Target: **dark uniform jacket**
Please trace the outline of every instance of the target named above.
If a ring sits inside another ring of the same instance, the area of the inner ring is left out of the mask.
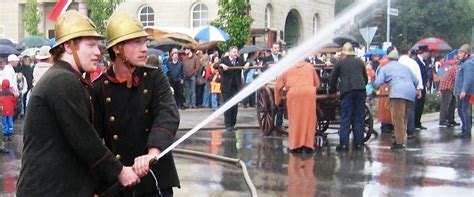
[[[54,196],[94,196],[94,186],[93,179],[98,178],[103,181],[115,181],[122,169],[122,165],[102,142],[91,123],[93,114],[90,97],[85,83],[80,76],[67,62],[58,61],[43,77],[34,88],[31,94],[27,110],[24,126],[24,143],[21,169],[17,187],[17,196],[37,197]]]
[[[368,82],[367,74],[364,63],[359,59],[358,59],[353,56],[348,56],[342,59],[336,63],[335,67],[330,76],[330,85],[332,90],[336,90],[337,82],[340,78],[339,85],[339,89],[341,96],[345,93],[354,90],[365,90],[365,87]]]
[[[93,82],[92,94],[96,114],[95,117],[95,126],[100,136],[104,139],[105,143],[116,156],[124,165],[129,166],[133,165],[135,157],[148,154],[148,147],[156,147],[163,151],[173,143],[179,124],[179,115],[177,107],[170,89],[168,79],[163,72],[159,68],[137,67],[133,73],[132,78],[133,83],[131,88],[127,88],[126,82],[121,83],[116,80],[112,67],[110,67],[100,76]],[[157,175],[160,188],[180,187],[179,181],[173,158],[171,152],[159,160],[152,168],[155,174]],[[142,178],[140,183],[133,188],[128,190],[126,196],[136,193],[135,195],[156,191],[155,181],[150,173]]]
[[[426,87],[428,76],[427,78],[427,73],[426,68],[427,68],[426,64],[427,65],[425,60],[420,59],[419,56],[417,56],[414,58],[418,65],[419,66],[422,78],[423,87],[423,91],[426,91]]]
[[[230,70],[224,71],[222,67],[219,67],[219,72],[221,76],[222,81],[221,84],[221,89],[223,93],[234,92],[234,93],[239,91],[241,85],[242,79],[242,69]],[[237,59],[234,65],[232,62],[229,56],[228,56],[221,58],[221,64],[224,64],[230,67],[239,66],[244,66],[246,63],[243,58],[239,57]]]

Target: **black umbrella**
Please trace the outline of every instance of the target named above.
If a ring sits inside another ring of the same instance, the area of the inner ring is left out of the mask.
[[[147,52],[147,55],[152,55],[159,56],[164,54],[165,53],[161,50],[153,48],[149,48]]]
[[[168,51],[172,48],[181,48],[181,43],[178,42],[170,39],[166,39],[166,40],[159,41],[153,40],[155,41],[152,41],[148,44],[149,48],[159,49],[163,51]]]
[[[5,57],[11,54],[17,54],[15,55],[19,54],[19,50],[18,52],[14,47],[7,45],[0,45],[0,56]]]
[[[17,45],[15,44],[10,40],[5,38],[1,38],[3,39],[0,39],[0,45],[8,45],[14,47]]]
[[[350,35],[344,34],[338,36],[333,38],[334,43],[339,44],[337,45],[343,46],[345,43],[350,42],[353,46],[354,47],[359,47],[359,43],[356,38]]]
[[[245,45],[244,47],[239,50],[239,52],[240,54],[249,53],[255,52],[263,50],[265,50],[261,47],[256,45]]]

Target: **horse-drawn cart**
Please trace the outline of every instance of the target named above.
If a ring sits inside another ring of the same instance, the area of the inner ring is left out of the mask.
[[[316,107],[317,119],[317,124],[315,133],[316,137],[315,142],[318,147],[327,146],[327,135],[326,131],[329,129],[339,129],[340,121],[340,95],[334,91],[331,91],[329,84],[329,73],[332,71],[333,67],[322,64],[323,65],[314,65],[316,71],[320,77],[321,85],[317,93],[317,103]],[[275,129],[275,120],[278,109],[274,102],[274,92],[275,82],[270,82],[257,91],[257,100],[256,111],[259,125],[264,135],[268,135]],[[373,126],[373,117],[369,107],[366,103],[365,107],[364,128],[364,142],[368,141],[374,131]],[[282,132],[289,132],[283,129]]]

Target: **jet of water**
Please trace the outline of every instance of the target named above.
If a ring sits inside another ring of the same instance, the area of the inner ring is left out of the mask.
[[[326,27],[311,38],[295,49],[287,56],[280,61],[275,65],[268,69],[252,82],[217,110],[202,121],[180,138],[159,154],[155,159],[156,161],[203,127],[221,115],[227,110],[254,92],[279,75],[287,70],[298,61],[303,60],[303,58],[316,49],[320,48],[331,40],[332,35],[337,29],[350,21],[353,17],[362,13],[374,5],[378,1],[374,0],[361,0],[338,17],[330,26]]]

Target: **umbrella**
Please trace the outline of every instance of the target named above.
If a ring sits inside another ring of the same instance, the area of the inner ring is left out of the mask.
[[[152,48],[149,48],[147,52],[147,55],[151,55],[160,56],[164,54],[165,53],[161,50]]]
[[[38,48],[42,46],[49,46],[49,39],[46,38],[42,36],[28,36],[21,40],[18,45],[19,47],[28,48],[32,48],[36,47]]]
[[[19,51],[18,51],[13,47],[9,45],[5,45],[1,44],[0,47],[0,56],[5,57],[11,54],[19,54]]]
[[[167,32],[156,29],[149,27],[145,27],[145,32],[149,34],[149,38],[150,37],[156,40],[160,40],[164,39],[164,37],[167,33]]]
[[[172,40],[176,41],[182,44],[190,44],[197,45],[198,43],[191,37],[183,33],[179,33],[175,32],[173,33],[169,33],[163,36],[163,38],[168,38]]]
[[[211,41],[213,42],[200,43],[196,46],[193,48],[197,50],[202,50],[202,51],[210,49],[216,48],[218,43],[216,42],[218,41]]]
[[[317,50],[317,52],[324,53],[333,53],[340,52],[341,50],[341,49],[340,45],[339,45],[335,43],[329,43],[327,44],[326,44],[322,47]]]
[[[29,48],[22,50],[22,52],[20,54],[20,55],[25,56],[25,55],[30,57],[34,57],[39,51],[39,48]]]
[[[8,45],[13,47],[17,46],[10,40],[5,38],[1,38],[3,39],[0,39],[0,45]]]
[[[371,57],[373,55],[377,55],[382,56],[386,55],[386,52],[384,50],[380,49],[374,49],[370,50],[363,56],[367,57]]]
[[[426,45],[428,46],[428,50],[433,51],[447,51],[452,50],[452,48],[447,42],[440,38],[430,37],[429,38],[425,38],[418,41],[417,41],[415,45],[413,45],[411,49],[413,50],[417,50],[420,45]]]
[[[265,50],[261,47],[256,45],[245,45],[244,47],[239,50],[239,52],[240,54],[249,53],[260,51]]]
[[[341,35],[333,38],[333,42],[341,46],[343,46],[345,43],[350,42],[353,46],[354,47],[359,47],[359,43],[356,38],[350,35],[344,34]]]
[[[231,38],[230,37],[229,34],[222,30],[222,29],[212,26],[204,26],[196,29],[194,34],[194,38],[199,40],[212,41],[226,41]]]
[[[155,40],[151,42],[148,44],[150,48],[159,49],[163,51],[168,51],[172,48],[181,48],[181,43],[178,42],[170,39],[164,39],[159,41]]]
[[[458,55],[458,50],[454,50],[449,53],[445,55],[445,60],[448,61],[452,59],[456,56]]]

